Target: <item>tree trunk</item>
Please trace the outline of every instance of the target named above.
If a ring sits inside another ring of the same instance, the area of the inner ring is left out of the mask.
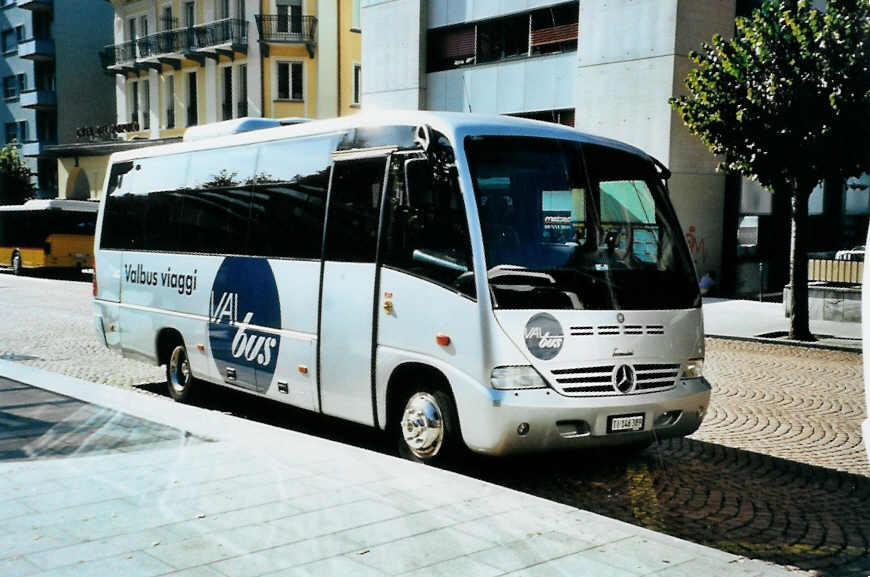
[[[814,340],[809,328],[808,309],[808,268],[806,238],[806,230],[808,219],[808,199],[814,186],[800,180],[792,192],[791,203],[792,232],[791,237],[791,255],[790,278],[791,287],[790,300],[791,313],[789,331],[789,339],[808,341]]]

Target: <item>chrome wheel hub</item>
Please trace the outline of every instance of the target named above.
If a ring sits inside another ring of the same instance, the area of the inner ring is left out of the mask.
[[[180,394],[190,382],[191,374],[189,362],[183,347],[177,347],[173,352],[170,361],[170,378],[171,384],[175,391]]]
[[[402,433],[406,444],[413,454],[420,458],[425,458],[435,456],[441,448],[444,435],[444,424],[440,408],[435,398],[430,393],[416,393],[407,402],[401,422]]]

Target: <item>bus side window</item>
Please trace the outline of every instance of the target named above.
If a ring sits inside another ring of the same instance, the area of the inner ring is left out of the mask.
[[[338,161],[334,162],[326,225],[326,234],[323,260],[373,263],[375,259],[381,191],[386,168],[386,157],[376,157]]]
[[[405,159],[400,161],[395,163],[391,175],[389,200],[384,223],[382,261],[384,265],[457,289],[474,298],[475,292],[470,255],[470,244],[463,202],[453,171],[437,171],[428,158]]]
[[[101,248],[108,249],[129,249],[137,247],[141,243],[142,229],[140,221],[144,206],[133,197],[125,194],[123,186],[127,176],[133,169],[134,162],[128,161],[115,164],[111,167],[107,183],[105,213],[101,238]]]
[[[210,254],[247,254],[247,236],[251,205],[251,193],[257,150],[253,145],[202,151],[192,154],[188,171],[187,190],[183,196],[182,209],[179,217],[180,241],[185,251]]]
[[[254,181],[249,238],[249,253],[260,256],[305,259],[320,259],[322,249],[324,217],[331,162],[331,153],[335,148],[338,137],[333,136],[302,139],[284,140],[266,143],[260,146]]]

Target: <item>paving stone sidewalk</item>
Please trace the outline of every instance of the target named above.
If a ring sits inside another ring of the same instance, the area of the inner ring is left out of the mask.
[[[637,575],[783,576],[798,574],[784,568],[749,560],[484,482],[326,440],[111,387],[105,387],[0,360],[0,376],[35,385],[139,419],[215,441],[190,443],[182,435],[175,445],[81,456],[0,463],[0,575],[9,576],[214,576],[305,575],[378,576],[387,575],[537,576],[552,575],[628,576]]]

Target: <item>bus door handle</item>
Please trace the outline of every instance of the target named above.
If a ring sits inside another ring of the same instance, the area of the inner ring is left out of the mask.
[[[383,304],[383,308],[384,312],[388,315],[392,315],[394,308],[393,304],[391,300],[385,300]]]

